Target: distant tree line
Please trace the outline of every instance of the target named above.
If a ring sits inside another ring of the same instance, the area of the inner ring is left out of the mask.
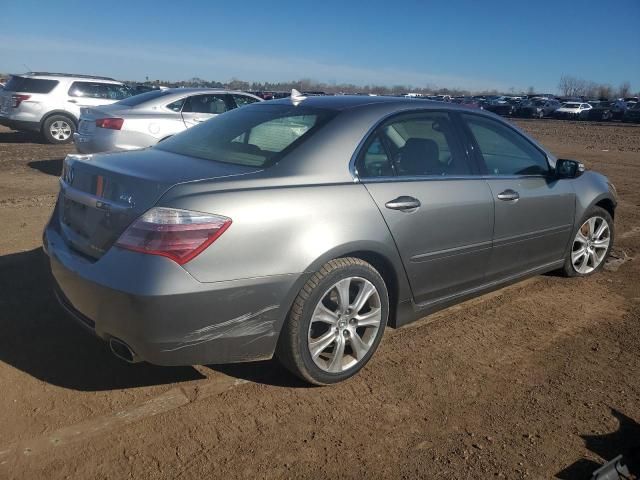
[[[623,82],[616,88],[609,84],[599,83],[582,79],[568,75],[563,75],[559,80],[558,89],[562,96],[571,97],[606,98],[608,99],[615,98],[622,98],[631,96],[631,84],[627,81]]]
[[[509,95],[542,93],[531,86],[525,91],[518,91],[514,88],[509,88],[507,92],[494,89],[472,91],[467,89],[438,87],[433,85],[421,87],[400,84],[392,86],[377,85],[373,84],[359,85],[348,83],[330,83],[320,82],[307,78],[294,81],[274,82],[250,82],[234,78],[228,82],[212,81],[194,77],[190,79],[176,82],[159,80],[145,83],[180,87],[222,88],[246,91],[257,91],[276,92],[289,91],[294,88],[304,92],[322,92],[334,94],[349,94],[358,93],[362,94],[395,95],[414,93],[425,95],[464,95],[477,94],[496,95],[500,94]],[[558,85],[558,90],[561,96],[574,97],[584,96],[591,98],[612,98],[627,97],[631,95],[631,86],[629,82],[624,82],[616,88],[608,84],[601,84],[584,80],[568,75],[563,75]]]

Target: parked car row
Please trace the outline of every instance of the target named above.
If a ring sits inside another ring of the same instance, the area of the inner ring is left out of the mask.
[[[32,72],[22,75],[13,75],[0,91],[0,124],[14,129],[41,133],[49,143],[60,144],[75,141],[78,152],[89,153],[149,147],[172,135],[223,112],[257,101],[263,101],[259,97],[242,92],[217,89],[158,88],[142,93],[112,78],[72,74],[41,72]]]
[[[95,76],[42,72],[31,72],[23,75],[12,75],[0,91],[0,123],[13,129],[39,132],[50,143],[67,143],[75,140],[78,151],[87,153],[148,147],[174,134],[221,113],[253,102],[288,97],[290,92],[255,92],[251,93],[218,89],[168,88],[164,86],[141,84],[129,86],[112,78]],[[558,99],[548,94],[533,96],[463,96],[437,95],[427,96],[417,93],[407,93],[400,96],[417,100],[427,100],[459,104],[472,109],[484,109],[503,116],[538,118],[548,117],[599,121],[618,120],[637,122],[637,96],[613,101],[587,101],[583,99]],[[307,97],[328,95],[320,91],[302,92]]]

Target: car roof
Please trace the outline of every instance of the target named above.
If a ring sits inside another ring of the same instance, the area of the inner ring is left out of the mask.
[[[74,81],[99,81],[103,83],[108,83],[121,84],[124,83],[109,77],[94,76],[90,75],[43,72],[29,72],[22,74],[12,74],[12,76],[27,78],[32,78],[52,80],[58,80],[62,78],[68,79]]]
[[[411,107],[429,109],[447,109],[454,110],[469,111],[469,109],[458,104],[429,100],[422,98],[379,96],[374,97],[358,95],[337,95],[335,96],[318,96],[300,97],[299,105],[303,105],[308,107],[321,108],[340,111],[357,108],[361,109],[370,107],[374,108],[382,105],[386,105],[390,111],[396,110],[405,110]],[[285,98],[267,101],[265,104],[275,104],[290,105],[293,100],[289,97]]]

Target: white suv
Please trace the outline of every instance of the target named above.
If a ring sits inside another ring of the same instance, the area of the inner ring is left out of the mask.
[[[25,74],[11,76],[4,88],[0,90],[0,124],[16,130],[39,131],[50,144],[70,143],[77,128],[81,108],[110,104],[133,95],[132,91],[121,82],[105,77],[51,73],[32,72]]]

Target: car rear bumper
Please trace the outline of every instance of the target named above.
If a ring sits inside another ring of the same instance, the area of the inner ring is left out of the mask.
[[[104,340],[116,339],[127,344],[138,359],[159,365],[171,366],[238,362],[271,358],[274,353],[279,332],[303,275],[276,275],[268,277],[209,283],[199,282],[180,266],[165,258],[131,252],[113,247],[97,261],[89,261],[69,248],[55,226],[57,221],[54,215],[43,236],[44,248],[48,255],[57,296],[64,309],[82,325]]]
[[[135,150],[148,147],[157,144],[157,139],[148,135],[137,132],[131,132],[96,128],[94,132],[87,134],[78,132],[74,133],[74,142],[78,152],[84,154],[89,154],[107,152]]]
[[[40,131],[40,123],[33,121],[16,120],[5,116],[0,116],[0,124],[9,128],[13,130],[22,130],[38,132]]]

